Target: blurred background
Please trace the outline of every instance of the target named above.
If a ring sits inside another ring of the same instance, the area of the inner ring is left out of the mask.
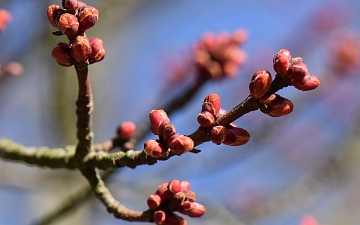
[[[199,154],[187,154],[150,166],[140,166],[134,170],[127,168],[119,169],[107,182],[110,189],[119,201],[134,210],[146,210],[146,198],[154,192],[160,183],[173,179],[188,180],[197,194],[197,201],[205,205],[207,210],[203,218],[187,219],[189,225],[201,224],[308,225],[316,223],[305,222],[304,217],[313,216],[321,225],[360,225],[360,103],[358,99],[360,95],[360,3],[356,0],[302,0],[268,0],[248,1],[226,0],[172,0],[113,0],[101,1],[87,0],[86,4],[96,7],[100,12],[99,22],[87,32],[88,38],[99,37],[104,41],[106,56],[103,61],[90,66],[95,105],[94,118],[95,143],[114,137],[116,126],[129,120],[140,126],[147,123],[149,110],[177,93],[193,76],[192,71],[178,83],[171,82],[184,61],[190,60],[193,47],[205,32],[219,33],[225,31],[233,32],[240,28],[245,29],[249,36],[244,46],[248,58],[236,77],[207,83],[185,107],[169,116],[179,133],[190,134],[199,127],[196,121],[203,100],[208,93],[220,94],[223,108],[230,110],[249,95],[248,87],[252,74],[258,70],[269,70],[273,75],[272,58],[282,48],[290,49],[293,57],[302,56],[311,74],[318,76],[321,81],[320,87],[310,92],[302,92],[290,87],[278,92],[295,103],[294,112],[284,117],[272,118],[258,111],[246,115],[234,122],[252,135],[247,145],[237,147],[217,146],[208,142],[197,147],[203,151]],[[47,22],[46,9],[51,4],[61,5],[61,1],[0,0],[0,7],[12,13],[12,20],[0,36],[0,63],[5,64],[14,60],[22,64],[24,71],[20,76],[8,76],[0,81],[0,135],[27,146],[62,147],[75,144],[75,102],[77,94],[77,82],[74,69],[60,67],[51,56],[51,51],[58,42],[66,42],[65,37],[56,37],[51,34],[55,29]],[[0,160],[0,224],[35,224],[58,208],[67,199],[87,186],[86,180],[76,171],[42,169],[32,166]],[[116,220],[93,195],[82,204],[51,224],[71,224],[140,224]],[[141,141],[136,149],[141,149],[145,140],[156,137],[150,134]]]

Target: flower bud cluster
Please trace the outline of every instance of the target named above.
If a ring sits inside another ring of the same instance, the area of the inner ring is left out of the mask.
[[[172,181],[161,184],[153,195],[150,195],[147,201],[149,208],[155,211],[153,217],[155,224],[160,225],[185,225],[187,224],[186,220],[181,217],[174,214],[173,212],[176,211],[184,215],[192,217],[199,217],[203,215],[206,210],[204,206],[196,202],[196,194],[190,190],[190,184],[188,181],[172,180]]]
[[[153,133],[159,136],[159,139],[155,140],[149,140],[144,143],[144,149],[145,153],[151,156],[156,158],[161,156],[167,153],[168,149],[175,154],[179,155],[188,152],[194,148],[194,143],[192,139],[184,135],[177,133],[174,125],[170,123],[168,116],[164,110],[152,110],[149,114],[151,129]]]
[[[233,77],[238,72],[238,68],[245,62],[246,58],[245,52],[241,49],[241,45],[244,43],[247,38],[247,33],[245,30],[239,29],[232,34],[224,32],[217,35],[210,33],[205,34],[199,42],[195,47],[195,64],[197,68],[199,75],[207,79],[221,79],[227,77]]]
[[[75,0],[64,0],[61,7],[58,5],[52,5],[47,8],[47,17],[50,24],[59,30],[53,34],[58,35],[66,35],[70,41],[68,43],[60,43],[53,49],[52,54],[53,58],[62,66],[67,67],[71,66],[75,63],[82,63],[84,62],[90,64],[101,61],[105,56],[105,51],[102,40],[98,38],[94,38],[89,40],[84,32],[95,25],[98,19],[99,13],[97,9],[92,6],[88,6],[83,2]]]
[[[231,124],[225,127],[226,126],[219,125],[215,126],[216,119],[222,116],[226,115],[227,111],[221,108],[221,101],[220,97],[216,94],[209,94],[204,100],[202,106],[202,112],[198,115],[197,120],[199,124],[203,127],[211,127],[210,138],[212,142],[218,145],[222,143],[226,145],[235,146],[239,146],[244,144],[248,142],[250,138],[250,134],[244,129],[238,127],[234,124]]]
[[[299,57],[292,58],[289,50],[285,49],[281,49],[273,58],[273,65],[274,69],[279,76],[286,77],[290,79],[290,84],[299,90],[306,91],[312,90],[318,87],[320,83],[319,79],[315,76],[310,74],[308,71],[306,64],[303,63],[303,59]]]
[[[7,25],[11,20],[11,18],[12,18],[10,13],[6,10],[2,9],[0,9],[0,33],[5,29]]]

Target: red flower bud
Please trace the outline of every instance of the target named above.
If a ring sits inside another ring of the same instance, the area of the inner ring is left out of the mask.
[[[230,146],[238,146],[246,144],[249,140],[250,138],[250,134],[244,129],[237,127],[229,127],[231,128],[227,128],[227,132],[225,141],[223,143]]]
[[[292,112],[293,110],[293,105],[291,101],[281,96],[276,94],[276,99],[269,105],[271,109],[272,110],[268,113],[267,114],[273,117],[278,117],[286,115]]]
[[[269,90],[271,87],[272,82],[272,78],[270,72],[266,71],[257,71],[252,77],[252,79],[249,85],[250,93],[255,99],[258,99],[265,95]]]
[[[184,201],[182,205],[183,210],[184,211],[180,212],[191,217],[198,217],[202,216],[205,212],[206,210],[204,206],[196,202]]]
[[[182,192],[183,191],[190,191],[191,186],[190,182],[186,181],[181,181]]]
[[[308,70],[306,64],[305,64],[302,62],[297,62],[299,63],[294,63],[291,69],[290,77],[289,78],[297,80],[303,80],[306,75],[308,74]]]
[[[76,37],[72,45],[72,55],[74,59],[78,62],[84,62],[89,59],[89,57],[91,54],[91,47],[86,37],[80,35]]]
[[[79,27],[80,32],[84,32],[95,25],[98,19],[99,15],[99,11],[95,8],[91,6],[85,6],[79,13],[78,18],[79,16],[80,29]]]
[[[58,22],[58,27],[61,33],[66,35],[70,37],[74,36],[77,34],[79,27],[79,23],[77,17],[74,15],[69,13],[65,13],[61,15]]]
[[[51,25],[57,28],[58,28],[58,20],[60,16],[63,11],[59,5],[58,5],[52,4],[54,5],[50,5],[47,10],[47,18]]]
[[[128,140],[135,134],[136,130],[136,126],[133,122],[129,121],[125,122],[122,123],[122,124],[118,126],[116,131],[117,137],[121,139],[122,140]]]
[[[164,110],[152,110],[149,114],[151,129],[153,133],[157,135],[162,136],[162,133],[165,126],[170,124],[170,120],[169,120],[168,116]]]
[[[147,200],[147,203],[150,209],[155,210],[161,205],[161,200],[162,200],[160,196],[155,194],[156,195],[150,195]]]
[[[298,80],[292,79],[291,81],[291,85],[292,85],[299,90],[306,91],[312,90],[316,88],[320,85],[320,81],[317,77],[310,74],[307,74],[302,80]]]
[[[159,197],[163,200],[167,199],[167,195],[169,182],[165,182],[160,185],[158,187],[155,193],[155,195],[161,196]]]
[[[78,5],[78,1],[76,0],[63,0],[63,3],[62,1],[63,8],[67,9],[68,11],[75,12],[75,9],[76,11]]]
[[[212,142],[218,145],[222,143],[226,140],[227,134],[227,130],[224,126],[220,125],[212,127],[210,135],[210,138]]]
[[[289,50],[285,49],[282,49],[274,56],[273,61],[273,65],[274,69],[278,75],[283,76],[285,76],[288,70],[290,69],[291,65],[291,55]]]
[[[144,149],[145,153],[155,158],[160,157],[165,151],[164,147],[158,142],[155,140],[149,140],[144,143]]]
[[[204,111],[199,114],[198,114],[197,119],[198,123],[202,126],[205,127],[210,127],[215,121],[214,115],[207,111]]]
[[[173,193],[174,193],[174,194],[182,191],[181,181],[179,180],[173,180],[169,182],[168,186],[168,190]]]
[[[173,153],[178,154],[182,154],[187,152],[193,149],[194,147],[194,143],[192,139],[188,137],[187,136],[174,134],[174,135],[171,136],[167,142],[168,146]]]
[[[153,216],[154,221],[156,225],[163,225],[165,224],[166,216],[165,212],[160,210],[158,211],[156,211]]]
[[[206,111],[211,113],[211,114],[215,116],[219,111],[220,109],[221,101],[220,97],[216,94],[210,94],[204,99],[202,107],[202,112]]]
[[[169,139],[170,137],[176,133],[176,130],[174,125],[173,124],[169,124],[165,126],[162,132],[162,136],[165,141]]]
[[[53,49],[52,54],[53,58],[57,61],[56,62],[62,66],[66,67],[70,67],[72,65],[70,53],[70,47],[68,44],[64,43],[58,43],[56,47]]]
[[[174,194],[172,192],[173,196],[172,194],[170,199],[171,203],[170,201],[170,207],[173,209],[177,209],[182,203],[185,199],[186,197],[184,192],[178,192]]]
[[[89,41],[90,47],[91,45],[92,52],[89,58],[89,63],[91,64],[97,62],[98,62],[104,59],[105,55],[105,50],[103,45],[103,41],[99,38],[94,38]]]

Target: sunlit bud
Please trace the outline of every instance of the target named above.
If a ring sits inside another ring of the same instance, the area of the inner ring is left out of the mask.
[[[184,210],[180,213],[182,213],[191,217],[198,217],[202,216],[205,212],[206,210],[204,206],[199,203],[196,202],[184,201],[182,205]]]
[[[207,111],[204,111],[199,114],[198,113],[197,119],[198,123],[202,126],[205,127],[209,127],[215,122],[215,118],[214,115]]]
[[[191,191],[186,191],[185,193],[185,197],[187,201],[194,202],[196,201],[196,196],[195,192]]]
[[[52,56],[56,61],[56,62],[62,66],[66,67],[70,67],[72,65],[70,53],[70,46],[66,43],[58,43],[56,47],[54,48],[52,52]]]
[[[98,19],[99,15],[99,11],[95,8],[91,6],[85,6],[79,13],[78,18],[79,16],[80,29],[79,27],[80,32],[84,32],[95,25]]]
[[[149,140],[144,143],[144,150],[146,154],[151,156],[155,158],[160,157],[165,151],[164,147],[158,142],[155,140]]]
[[[165,126],[162,132],[162,136],[164,140],[168,140],[170,137],[171,136],[175,134],[176,132],[175,126],[173,124],[169,124]]]
[[[250,139],[250,134],[244,129],[237,127],[229,127],[231,128],[227,128],[227,132],[225,141],[222,143],[224,144],[232,146],[238,146],[246,144]]]
[[[210,135],[210,138],[212,142],[218,145],[224,142],[227,136],[227,130],[224,126],[220,125],[212,127]]]
[[[210,94],[204,99],[202,107],[202,112],[206,111],[211,113],[211,114],[215,116],[219,111],[220,109],[221,104],[221,100],[219,96],[216,94]]]
[[[60,17],[58,23],[58,27],[61,33],[66,35],[70,37],[74,36],[77,34],[79,27],[79,23],[77,18],[75,15],[68,13],[63,13]]]
[[[161,204],[161,200],[162,200],[160,196],[155,194],[156,195],[150,195],[147,200],[147,203],[150,209],[154,210],[158,208],[159,208],[159,207]]]
[[[160,210],[156,211],[153,215],[154,223],[157,225],[163,225],[165,224],[166,216],[165,212]]]
[[[171,136],[167,142],[168,144],[168,146],[173,153],[178,154],[182,154],[187,152],[193,149],[194,147],[194,143],[192,139],[186,136],[182,135],[177,136],[177,134],[175,134]]]
[[[78,62],[84,62],[89,59],[89,57],[91,54],[91,47],[86,37],[80,35],[76,37],[72,45],[72,55],[74,59]]]
[[[285,76],[291,66],[291,55],[289,50],[285,49],[282,49],[274,56],[273,61],[273,65],[274,69],[278,75],[283,76]]]
[[[170,214],[166,216],[166,220],[164,225],[187,225],[187,224],[186,220],[181,217],[178,216],[174,214]]]
[[[252,79],[249,85],[250,94],[256,99],[258,99],[265,95],[269,90],[271,87],[272,82],[272,78],[270,72],[266,71],[257,71],[252,77]]]
[[[172,192],[173,193],[177,193],[182,191],[181,181],[179,180],[173,180],[169,182],[168,186],[168,190]]]
[[[167,195],[169,182],[165,182],[160,185],[158,187],[155,193],[155,195],[161,196],[159,197],[163,200],[165,200],[167,197]]]
[[[291,69],[290,77],[289,78],[297,80],[303,80],[306,75],[308,74],[308,70],[306,64],[305,64],[302,62],[297,62],[299,63],[294,63]]]
[[[122,140],[128,140],[135,134],[136,130],[136,126],[133,122],[129,121],[125,121],[127,122],[123,122],[122,124],[118,126],[116,131],[117,137],[121,139]]]
[[[183,191],[190,191],[191,186],[190,182],[186,181],[181,181],[182,192]]]
[[[60,15],[63,11],[59,5],[58,5],[52,4],[54,5],[50,5],[47,10],[47,18],[51,25],[57,28],[58,28],[58,20]]]
[[[281,96],[276,94],[276,99],[269,105],[271,109],[271,111],[267,113],[269,115],[273,117],[278,117],[286,115],[292,112],[294,107],[291,101]]]
[[[104,59],[106,53],[103,45],[103,41],[99,38],[94,38],[89,41],[90,47],[91,45],[92,52],[89,58],[89,63],[91,64],[97,62],[98,62]]]
[[[320,85],[320,81],[316,76],[309,74],[308,74],[302,79],[304,80],[294,80],[296,79],[291,80],[291,85],[292,85],[299,90],[306,91],[312,90],[316,88]]]
[[[162,134],[162,132],[165,126],[170,124],[170,120],[169,120],[168,116],[164,110],[152,110],[149,114],[151,129],[154,134],[161,136]]]

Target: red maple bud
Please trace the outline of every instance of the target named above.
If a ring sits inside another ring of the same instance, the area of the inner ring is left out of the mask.
[[[122,140],[128,140],[135,134],[136,130],[136,126],[133,122],[129,121],[125,121],[127,122],[124,122],[120,125],[117,128],[116,133],[118,138]]]
[[[176,209],[180,206],[185,199],[186,197],[184,192],[178,192],[174,194],[172,192],[170,196],[171,196],[170,201],[171,201],[170,203],[170,207],[175,210]]]
[[[270,72],[266,71],[257,71],[252,77],[252,79],[249,85],[250,94],[256,99],[258,99],[265,95],[269,90],[271,88],[272,82],[272,78]]]
[[[291,101],[281,96],[276,94],[276,99],[269,105],[271,109],[267,114],[273,117],[278,117],[282,116],[287,115],[293,111],[293,107],[294,107]]]
[[[223,143],[230,146],[238,146],[246,144],[250,139],[250,135],[245,129],[237,127],[229,127],[231,128],[227,128],[227,131],[226,138]]]
[[[167,195],[169,182],[165,182],[160,185],[158,187],[155,193],[155,195],[161,196],[159,197],[163,200],[165,200],[167,197]]]
[[[186,191],[185,193],[185,197],[187,201],[194,202],[196,201],[196,196],[195,192],[191,191]]]
[[[166,216],[166,219],[164,225],[187,225],[187,224],[186,220],[181,217],[178,216],[174,214],[170,214]]]
[[[196,202],[184,201],[182,205],[183,210],[184,211],[180,212],[191,217],[198,217],[202,216],[205,212],[206,210],[204,206],[199,203]]]
[[[168,185],[168,190],[173,193],[174,193],[174,194],[182,191],[181,181],[179,180],[175,180],[177,179],[170,181]]]
[[[209,127],[215,122],[215,118],[214,115],[207,111],[204,111],[199,114],[198,113],[197,119],[198,123],[202,126],[205,127]]]
[[[194,143],[192,139],[188,137],[187,136],[174,134],[174,135],[171,136],[167,142],[168,146],[173,153],[178,154],[182,154],[187,152],[193,149],[194,147]]]
[[[152,110],[149,114],[151,129],[153,133],[157,135],[162,136],[162,133],[165,126],[170,124],[170,120],[169,120],[168,116],[165,111],[161,109],[162,110]]]
[[[77,33],[79,28],[79,24],[78,19],[75,15],[68,13],[63,13],[59,18],[58,24],[57,24],[59,29],[61,33],[71,37],[75,36]]]
[[[80,9],[86,6],[86,4],[85,3],[81,1],[77,1],[77,8]]]
[[[153,215],[154,223],[157,225],[163,225],[165,224],[166,216],[165,212],[160,210],[156,211]]]
[[[47,10],[47,18],[51,25],[57,28],[58,28],[58,21],[59,17],[63,11],[59,5],[58,5],[52,4],[54,5],[50,5]]]
[[[82,9],[79,13],[78,18],[79,16],[80,29],[79,27],[80,32],[84,32],[95,25],[98,19],[99,15],[99,11],[95,8],[91,6],[86,6],[82,8]]]
[[[274,69],[278,75],[283,76],[285,76],[291,66],[291,55],[289,50],[285,49],[282,49],[274,56],[273,61],[273,65]]]
[[[186,181],[181,181],[181,182],[182,191],[186,191],[184,192],[189,191],[190,191],[191,186],[190,182]]]
[[[173,124],[169,124],[165,126],[162,132],[162,136],[165,141],[169,139],[170,137],[176,133],[176,130],[174,125]]]
[[[164,146],[163,148],[162,144],[155,140],[149,140],[144,143],[144,150],[146,154],[151,156],[152,157],[156,158],[161,156],[165,151]]]
[[[56,47],[54,48],[52,52],[52,56],[56,61],[56,62],[62,66],[67,67],[73,66],[72,65],[72,63],[70,53],[71,50],[69,45],[66,43],[61,43],[58,43]]]
[[[316,88],[320,85],[320,81],[316,76],[309,74],[307,74],[302,80],[298,80],[292,79],[291,81],[291,85],[292,85],[299,90],[306,91],[312,90]]]
[[[211,113],[211,114],[215,116],[219,111],[220,109],[221,104],[221,100],[219,96],[216,94],[209,94],[204,100],[202,106],[202,112],[206,111]]]
[[[89,63],[91,64],[97,62],[98,62],[104,59],[105,55],[105,50],[103,45],[103,41],[99,38],[94,38],[89,41],[92,51],[92,52],[89,58]]]
[[[150,195],[147,200],[147,203],[150,209],[155,210],[161,205],[161,200],[162,200],[160,196],[155,194],[156,195]]]
[[[212,142],[218,145],[222,143],[226,140],[227,134],[227,130],[224,126],[220,125],[212,127],[210,135],[210,138]]]
[[[80,35],[76,37],[72,45],[72,55],[74,59],[78,62],[84,62],[89,59],[89,57],[91,54],[91,47],[87,38],[84,36],[83,36]]]
[[[308,74],[308,70],[306,64],[305,64],[301,61],[302,62],[293,63],[293,65],[291,69],[291,73],[289,74],[289,78],[292,79],[299,80],[303,80],[306,75]]]
[[[67,9],[68,11],[75,12],[75,9],[76,11],[78,5],[78,1],[76,0],[63,0],[63,3],[62,1],[63,8]]]

